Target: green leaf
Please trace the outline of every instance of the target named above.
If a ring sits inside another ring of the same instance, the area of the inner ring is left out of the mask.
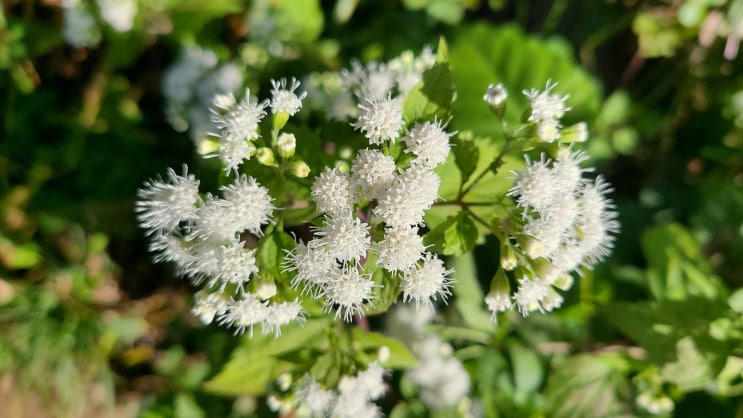
[[[459,169],[461,176],[461,184],[465,184],[476,169],[479,161],[479,150],[477,146],[473,141],[471,133],[468,135],[461,133],[452,140],[453,145],[452,150],[458,170]]]
[[[701,389],[710,383],[722,368],[731,348],[728,342],[713,338],[710,334],[710,324],[728,313],[723,301],[695,297],[681,301],[664,300],[659,302],[627,303],[614,303],[605,307],[600,311],[608,320],[647,351],[648,360],[662,367],[661,371],[664,378],[689,390]]]
[[[715,276],[706,258],[701,252],[700,245],[688,230],[678,224],[668,224],[654,227],[645,231],[642,238],[642,248],[648,262],[649,287],[656,299],[666,299],[681,300],[694,296],[700,296],[711,299],[724,295],[727,291],[719,278]]]
[[[738,313],[743,313],[743,288],[737,290],[732,294],[728,300],[728,303],[733,310]]]
[[[203,418],[207,416],[198,404],[191,393],[178,393],[175,400],[175,416],[186,418]]]
[[[451,216],[444,222],[423,236],[423,241],[426,246],[431,246],[434,251],[442,254],[458,256],[463,254],[474,248],[478,237],[478,232],[474,223],[467,212],[462,211],[455,216]]]
[[[369,253],[366,261],[364,265],[362,273],[371,275],[371,279],[377,287],[376,295],[375,299],[366,303],[364,312],[369,316],[384,313],[397,301],[400,291],[400,278],[398,274],[393,274],[377,265],[376,261],[378,257],[377,254]]]
[[[482,290],[477,277],[477,271],[474,254],[470,252],[453,260],[452,266],[454,270],[453,276],[455,280],[453,288],[453,292],[455,296],[455,307],[468,327],[480,331],[491,332],[495,331],[496,326],[491,320],[491,315],[485,310],[483,301],[484,297]]]
[[[272,335],[255,335],[251,337],[244,337],[241,345],[234,350],[228,362],[220,372],[212,379],[204,383],[204,389],[215,394],[226,395],[260,395],[265,393],[266,385],[280,374],[289,370],[294,367],[286,362],[278,361],[278,357],[292,352],[310,347],[326,330],[330,321],[328,318],[309,319],[304,325],[294,322],[282,328],[282,337],[276,338]]]
[[[555,418],[585,418],[621,416],[626,411],[622,401],[628,399],[630,394],[627,377],[629,366],[620,355],[611,353],[596,355],[587,355],[583,354],[570,358],[553,370],[549,377],[545,391],[547,416]]]
[[[508,346],[510,356],[513,369],[513,373],[515,388],[522,393],[527,394],[537,390],[541,385],[544,375],[543,367],[535,351],[519,344],[515,343]]]
[[[279,222],[272,233],[261,240],[257,249],[256,260],[257,265],[262,275],[269,274],[275,279],[282,277],[282,266],[285,256],[285,252],[293,249],[296,244],[292,238],[283,229],[283,223]]]
[[[422,74],[422,81],[411,90],[404,104],[404,118],[406,122],[422,119],[431,120],[435,118],[447,121],[454,93],[448,59],[448,50],[445,40],[441,38],[439,44],[436,63]]]
[[[356,348],[367,352],[373,351],[375,355],[381,347],[386,346],[390,351],[390,358],[381,364],[386,368],[407,368],[415,365],[419,362],[415,357],[402,342],[394,338],[382,335],[376,332],[365,331],[355,326],[352,330],[353,341]]]

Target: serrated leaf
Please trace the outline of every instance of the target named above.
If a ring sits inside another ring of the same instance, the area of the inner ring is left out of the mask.
[[[439,44],[436,64],[422,73],[422,81],[411,90],[404,104],[404,113],[403,117],[406,122],[422,119],[429,120],[436,118],[447,121],[454,93],[448,59],[448,54],[446,44],[442,37]]]
[[[478,231],[474,223],[467,212],[462,211],[455,216],[451,216],[444,222],[423,236],[423,241],[426,246],[431,246],[432,250],[439,253],[447,255],[459,256],[473,249],[476,243],[478,236]]]
[[[383,345],[390,349],[390,358],[381,364],[386,368],[407,368],[415,365],[419,362],[415,357],[402,342],[394,338],[386,336],[376,332],[365,331],[357,327],[353,327],[352,333],[354,344],[359,349],[365,351],[374,351],[376,353]]]
[[[452,152],[454,156],[457,167],[459,169],[461,176],[461,184],[465,184],[476,169],[479,161],[479,150],[477,146],[471,138],[467,138],[463,135],[457,135],[452,141],[453,143]]]

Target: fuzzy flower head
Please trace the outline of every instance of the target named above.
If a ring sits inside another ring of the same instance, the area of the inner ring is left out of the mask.
[[[333,270],[334,274],[331,278],[323,287],[323,293],[320,295],[325,298],[325,310],[329,311],[335,306],[337,307],[335,317],[338,318],[342,316],[346,322],[350,322],[354,315],[363,313],[363,309],[364,303],[372,299],[374,296],[373,290],[375,286],[374,282],[366,275],[361,274],[356,268],[350,266],[343,269]]]
[[[321,242],[326,248],[328,252],[342,262],[350,262],[354,260],[358,262],[365,256],[370,246],[369,237],[369,226],[358,218],[347,214],[336,216],[330,216],[326,218],[326,223],[318,230],[318,234],[322,237]]]
[[[570,108],[565,105],[565,101],[569,98],[569,95],[560,96],[550,92],[557,84],[551,84],[551,80],[548,80],[544,91],[533,89],[529,91],[525,90],[523,92],[529,99],[531,103],[531,115],[528,120],[535,122],[538,125],[545,121],[559,121]]]
[[[273,87],[271,92],[272,96],[270,103],[273,113],[286,113],[293,117],[302,107],[302,100],[307,96],[307,92],[303,92],[298,95],[294,92],[300,86],[300,82],[293,77],[291,84],[287,89],[287,80],[282,78],[279,82],[272,80],[271,82]]]
[[[427,168],[433,168],[447,160],[450,148],[449,139],[456,133],[447,133],[442,127],[440,122],[426,122],[422,124],[418,123],[411,129],[403,139],[407,146],[408,151],[417,156],[413,163],[419,164]]]
[[[359,191],[363,199],[372,199],[378,197],[389,185],[394,180],[395,176],[396,166],[393,158],[382,153],[381,151],[372,149],[361,149],[353,160],[351,168],[352,175],[350,180],[354,194]]]
[[[219,107],[212,109],[212,119],[218,128],[222,130],[222,135],[223,140],[251,140],[259,137],[258,124],[266,114],[265,108],[270,104],[266,101],[258,103],[251,101],[250,90],[246,89],[243,99],[239,102],[232,96],[230,102],[225,102],[223,97],[216,105]]]
[[[135,209],[141,227],[145,229],[149,236],[158,232],[169,233],[176,229],[181,221],[189,221],[196,218],[196,204],[200,199],[198,190],[199,182],[193,174],[189,175],[185,166],[183,175],[178,175],[170,167],[167,172],[168,178],[167,182],[161,179],[147,181],[144,188],[138,190],[137,194],[138,198]]]
[[[537,310],[543,311],[541,303],[549,294],[548,290],[549,285],[542,280],[538,279],[533,279],[526,277],[522,277],[518,282],[518,289],[513,296],[513,298],[521,314],[525,317],[531,312]]]
[[[450,294],[450,290],[452,280],[446,276],[453,271],[446,269],[442,261],[433,254],[427,252],[421,263],[412,268],[403,278],[401,285],[403,293],[403,301],[407,302],[412,300],[415,301],[417,308],[421,303],[433,310],[433,301],[439,296],[443,300]]]
[[[223,137],[220,141],[219,147],[216,154],[223,163],[225,173],[232,171],[236,172],[240,164],[245,160],[249,160],[251,156],[255,153],[256,149],[251,142],[240,139],[237,139],[229,137]]]
[[[225,310],[219,316],[217,322],[221,325],[227,326],[235,328],[235,335],[244,333],[247,328],[252,337],[253,327],[260,324],[267,318],[268,310],[262,302],[248,295],[246,299],[228,302]]]
[[[311,188],[311,193],[319,211],[335,215],[351,212],[353,205],[349,176],[335,169],[326,168],[315,180]]]
[[[259,184],[254,178],[243,175],[230,185],[222,187],[224,198],[227,203],[230,218],[235,220],[238,231],[247,230],[258,236],[262,235],[261,226],[268,223],[273,212],[274,208],[271,202],[273,200],[268,193],[267,189]]]
[[[409,271],[421,258],[425,248],[422,242],[422,238],[418,233],[418,227],[411,227],[406,226],[397,228],[385,228],[385,238],[376,244],[375,249],[378,254],[377,264],[389,271],[394,272],[400,271],[405,272]]]
[[[381,99],[373,96],[364,98],[364,103],[357,105],[360,111],[360,115],[356,123],[353,124],[354,128],[362,131],[369,140],[370,144],[378,145],[386,141],[395,141],[400,135],[399,131],[404,126],[403,115],[402,100],[398,98],[393,98],[389,95],[387,99]]]

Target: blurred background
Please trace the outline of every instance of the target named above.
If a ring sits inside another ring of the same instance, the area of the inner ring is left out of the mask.
[[[133,213],[137,189],[148,179],[185,163],[207,183],[216,184],[218,169],[198,156],[204,133],[210,130],[208,106],[215,92],[268,91],[270,79],[345,68],[355,59],[384,61],[447,39],[456,97],[452,127],[486,137],[494,132],[481,98],[488,83],[502,82],[514,98],[525,88],[541,88],[550,77],[570,94],[568,119],[588,122],[590,163],[612,183],[622,228],[613,256],[585,277],[560,311],[501,324],[498,345],[457,353],[472,377],[473,414],[488,417],[589,417],[612,416],[743,417],[743,291],[743,50],[743,0],[396,0],[220,0],[3,0],[0,19],[0,417],[267,417],[264,396],[225,396],[203,384],[220,371],[239,340],[223,329],[202,326],[189,314],[193,290],[166,265],[154,265]],[[478,274],[486,287],[496,268],[488,263],[497,241],[477,248]],[[446,416],[435,412],[396,408],[393,402],[384,409],[396,416]]]

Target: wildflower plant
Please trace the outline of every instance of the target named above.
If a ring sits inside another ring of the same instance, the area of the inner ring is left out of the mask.
[[[449,300],[458,274],[444,256],[459,256],[471,250],[482,236],[493,234],[500,243],[499,264],[486,297],[465,302],[488,308],[495,323],[502,312],[516,311],[525,316],[558,308],[575,278],[609,255],[619,226],[609,197],[610,185],[582,165],[589,158],[576,144],[587,140],[586,123],[564,126],[562,119],[570,110],[569,95],[556,93],[558,82],[547,81],[546,88],[523,91],[530,104],[517,124],[511,127],[504,116],[510,98],[506,87],[483,79],[483,106],[489,107],[506,140],[481,172],[470,132],[452,130],[451,104],[455,96],[448,64],[446,43],[440,42],[436,56],[427,48],[417,57],[408,52],[389,62],[356,63],[337,73],[315,73],[304,78],[272,80],[269,93],[259,90],[213,95],[210,118],[214,125],[205,148],[222,169],[221,185],[217,193],[200,190],[200,181],[184,167],[181,174],[169,169],[166,179],[149,180],[139,192],[137,216],[149,239],[155,261],[169,262],[198,289],[192,313],[205,324],[216,323],[253,338],[243,346],[253,372],[262,377],[249,384],[240,382],[241,393],[269,393],[269,404],[276,410],[296,411],[300,416],[378,416],[381,410],[372,402],[385,395],[384,369],[409,368],[410,379],[420,386],[425,403],[434,409],[454,406],[470,390],[469,378],[447,343],[419,326],[406,345],[398,340],[370,331],[367,316],[382,314],[396,304],[430,315]],[[472,202],[471,193],[487,175],[509,179],[509,190]],[[206,385],[217,391],[230,394],[239,374],[229,367]],[[449,174],[453,162],[460,176],[455,198],[441,199],[442,172]],[[432,364],[458,382],[457,391],[441,394],[442,375],[431,375]],[[440,208],[457,209],[455,214],[442,217]],[[502,170],[507,159],[524,163],[508,163],[513,170]]]

